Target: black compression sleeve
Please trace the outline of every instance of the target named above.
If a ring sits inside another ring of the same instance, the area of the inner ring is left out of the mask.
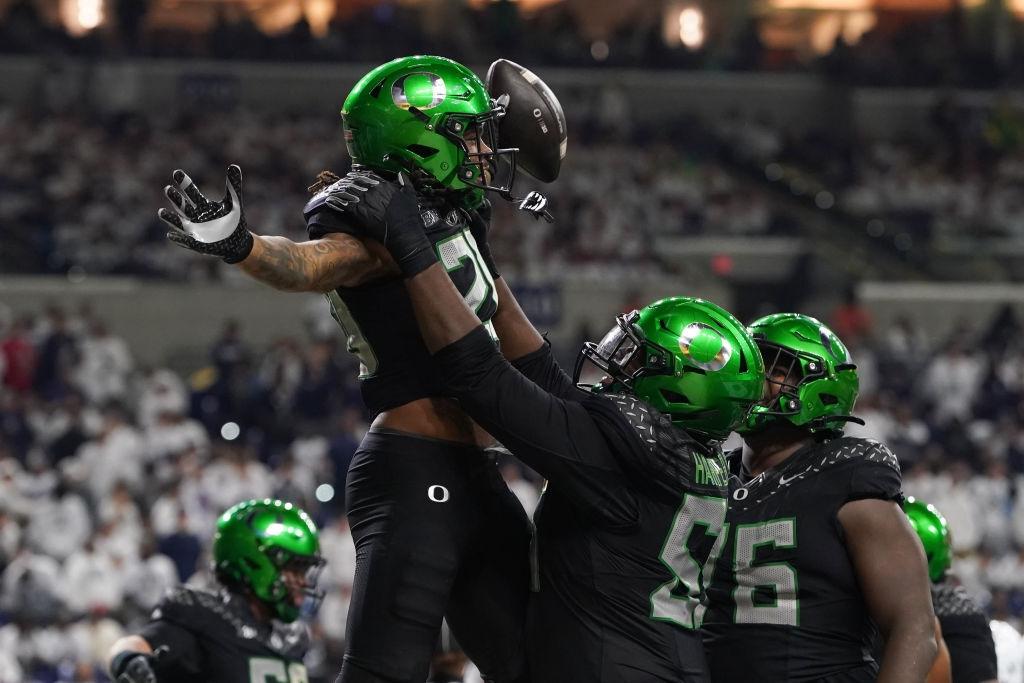
[[[595,513],[607,524],[628,525],[637,519],[637,499],[622,486],[622,472],[601,430],[581,402],[564,400],[546,391],[526,377],[501,356],[491,339],[482,326],[437,352],[435,359],[446,382],[447,392],[457,398],[465,412],[493,435],[518,458],[536,470],[587,511]]]
[[[569,400],[581,400],[588,395],[580,391],[555,360],[551,350],[550,342],[545,338],[545,342],[539,349],[514,360],[512,364],[519,372],[539,386],[556,396]]]

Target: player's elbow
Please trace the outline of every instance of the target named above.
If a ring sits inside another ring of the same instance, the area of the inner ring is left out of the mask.
[[[112,660],[119,654],[123,652],[137,652],[145,654],[151,654],[153,650],[149,642],[141,636],[137,635],[129,635],[120,638],[114,642],[108,653],[108,664]]]

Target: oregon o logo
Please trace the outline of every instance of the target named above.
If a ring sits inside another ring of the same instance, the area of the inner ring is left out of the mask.
[[[441,485],[431,485],[428,489],[428,498],[432,501],[438,503],[443,503],[448,501],[450,496],[449,491],[447,488]]]
[[[743,501],[748,497],[749,493],[748,489],[744,488],[739,488],[733,492],[733,499],[737,501]]]
[[[709,326],[695,321],[686,326],[679,336],[678,345],[683,354],[692,364],[706,371],[718,371],[724,368],[731,358],[733,350],[729,342]]]
[[[443,79],[436,74],[425,72],[416,72],[401,77],[395,81],[391,89],[392,98],[395,105],[402,109],[408,109],[412,106],[420,110],[428,110],[438,106],[444,101],[447,95],[446,85]]]

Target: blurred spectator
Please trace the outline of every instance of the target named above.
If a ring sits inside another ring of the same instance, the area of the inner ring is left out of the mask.
[[[22,393],[31,390],[36,358],[35,349],[31,341],[32,318],[28,316],[22,316],[16,320],[7,335],[0,344],[0,352],[3,358],[3,384],[15,391]]]
[[[869,312],[860,301],[855,286],[849,286],[846,291],[843,303],[834,310],[831,317],[831,326],[833,330],[846,345],[855,347],[871,336],[873,329],[873,322]]]

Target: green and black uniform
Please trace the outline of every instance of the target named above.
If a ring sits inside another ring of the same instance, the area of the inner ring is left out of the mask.
[[[578,389],[557,365],[547,345],[511,364],[503,358],[481,326],[433,356],[446,378],[448,388],[468,413],[518,457],[549,480],[535,517],[540,578],[539,591],[533,596],[528,623],[530,674],[532,683],[675,683],[707,680],[707,671],[694,614],[701,600],[703,567],[725,519],[727,482],[724,458],[717,446],[704,447],[662,415],[632,396],[598,394]]]
[[[845,544],[838,513],[846,502],[870,498],[901,501],[901,475],[895,456],[882,444],[864,439],[844,437],[804,447],[775,468],[752,478],[744,469],[740,450],[730,454],[730,499],[723,545],[716,546],[715,569],[711,579],[702,629],[713,681],[874,681],[879,668],[869,652],[877,629],[871,619]]]
[[[138,632],[158,654],[153,667],[160,683],[271,683],[308,683],[308,676],[302,661],[309,644],[306,626],[299,621],[288,625],[278,621],[262,622],[255,619],[247,599],[224,589],[214,592],[181,587],[168,593],[155,608],[151,621]]]
[[[485,674],[500,683],[519,679],[525,666],[523,632],[529,580],[528,553],[531,533],[529,520],[515,496],[507,489],[492,459],[477,447],[373,429],[366,436],[350,464],[346,488],[346,507],[357,552],[356,573],[347,629],[346,664],[390,681],[423,683],[444,616],[458,641]],[[401,277],[389,277],[351,288],[339,288],[328,295],[334,316],[345,334],[349,349],[361,362],[361,391],[371,415],[423,398],[442,396],[443,381],[425,346]],[[438,202],[420,206],[426,229],[454,284],[487,327],[498,306],[494,283],[481,258],[464,209]],[[330,186],[310,200],[304,211],[311,240],[335,231],[356,235],[363,231],[323,203]],[[355,671],[345,670],[346,680],[362,680]]]

